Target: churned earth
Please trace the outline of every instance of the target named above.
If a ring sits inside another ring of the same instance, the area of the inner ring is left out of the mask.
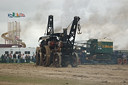
[[[37,66],[34,64],[0,64],[0,85],[128,85],[128,65],[80,65],[76,68],[72,68],[71,66],[65,68],[61,68],[47,67]]]

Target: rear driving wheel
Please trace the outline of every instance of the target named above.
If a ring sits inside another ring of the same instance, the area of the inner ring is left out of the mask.
[[[61,67],[61,55],[58,53],[56,53],[53,57],[53,66],[56,67]]]
[[[77,67],[78,63],[78,55],[75,53],[73,53],[72,57],[71,60],[72,58],[71,63],[72,67]]]
[[[36,50],[36,65],[39,65],[40,61],[40,53],[39,55],[40,51],[40,47],[37,47]]]
[[[45,54],[44,53],[42,54],[43,58],[42,57],[43,61],[43,66],[49,66],[50,64],[50,50],[49,46],[45,46],[43,50],[44,50]]]
[[[43,56],[41,51],[40,54],[40,60],[39,65],[42,66],[43,64]]]

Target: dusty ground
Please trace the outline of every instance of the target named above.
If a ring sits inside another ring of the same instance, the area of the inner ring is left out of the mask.
[[[48,67],[36,66],[33,64],[0,64],[0,85],[128,85],[128,65],[81,65],[76,68],[69,67],[65,68],[58,68]]]

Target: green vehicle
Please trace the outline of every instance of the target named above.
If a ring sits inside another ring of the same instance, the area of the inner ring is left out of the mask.
[[[98,39],[89,39],[87,42],[87,56],[88,58],[86,59],[100,62],[107,62],[112,60],[113,50],[113,42],[112,41],[104,40],[98,41]]]

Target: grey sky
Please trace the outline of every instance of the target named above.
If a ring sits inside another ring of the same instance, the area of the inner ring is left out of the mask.
[[[81,19],[82,35],[77,35],[76,40],[86,40],[90,38],[96,38],[100,39],[106,37],[113,40],[114,42],[114,48],[117,49],[128,49],[128,36],[127,38],[128,30],[128,24],[127,26],[128,20],[128,0],[1,0],[0,7],[0,17],[1,15],[0,22],[0,35],[5,32],[7,31],[7,22],[16,20],[21,22],[22,35],[21,36],[22,40],[26,43],[28,47],[33,46],[31,47],[36,47],[38,44],[38,38],[44,34],[46,28],[47,22],[47,18],[50,14],[54,15],[55,30],[58,32],[62,32],[62,28],[66,27],[70,24],[73,19],[74,16],[80,16]],[[13,12],[21,12],[25,14],[26,16],[25,18],[13,19],[9,19],[7,16],[8,13],[12,13]],[[0,43],[4,43],[4,39],[0,38]]]

